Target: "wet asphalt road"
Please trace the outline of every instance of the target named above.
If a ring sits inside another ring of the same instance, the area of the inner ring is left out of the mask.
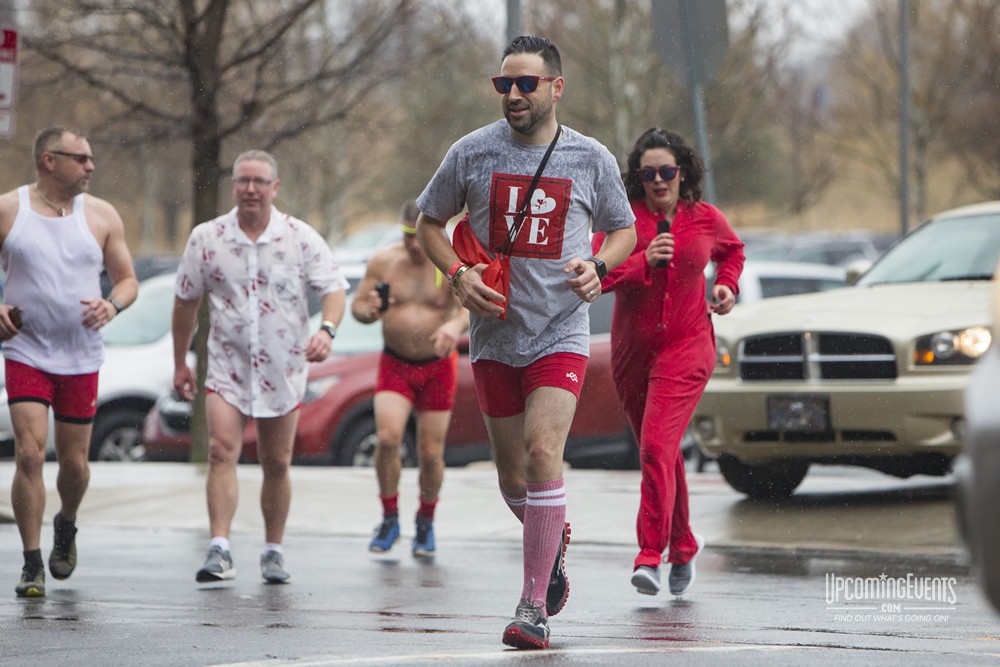
[[[408,551],[411,529],[388,557],[368,554],[366,537],[346,529],[335,535],[299,515],[286,542],[286,561],[294,579],[286,586],[264,585],[258,574],[259,530],[236,529],[232,542],[239,578],[221,585],[199,586],[193,579],[206,545],[204,531],[185,527],[204,522],[203,507],[191,518],[186,508],[204,502],[175,479],[169,489],[154,489],[143,468],[129,476],[151,496],[162,493],[175,499],[171,506],[143,504],[119,475],[95,470],[95,478],[114,479],[124,498],[95,483],[90,514],[81,512],[80,565],[70,580],[50,583],[47,599],[19,600],[12,595],[21,554],[15,526],[0,525],[0,665],[458,665],[501,664],[588,665],[840,665],[844,664],[983,665],[1000,663],[1000,619],[981,597],[958,550],[934,536],[951,511],[946,483],[906,483],[881,477],[816,480],[791,502],[775,506],[746,502],[708,475],[692,480],[692,503],[709,539],[708,550],[699,558],[697,581],[684,599],[639,596],[629,584],[634,538],[599,539],[583,516],[576,526],[566,561],[572,590],[565,611],[551,619],[552,649],[544,653],[506,650],[499,638],[517,603],[521,574],[520,549],[505,513],[487,514],[479,525],[459,530],[442,518],[438,557],[429,562],[412,559]],[[873,578],[882,575],[950,580],[954,596],[926,612],[924,600],[907,599],[893,612],[843,609],[856,603],[827,600],[827,578]],[[587,507],[586,498],[624,513],[605,492],[630,476],[568,475],[571,506]],[[449,472],[452,494],[465,487],[480,489],[491,475]],[[311,475],[326,481],[328,472],[297,472],[298,503],[311,495]],[[328,506],[308,509],[330,516],[358,514],[335,495]],[[343,471],[335,488],[351,489],[353,471]],[[43,546],[46,556],[50,545],[49,503]],[[245,494],[241,503],[256,513],[255,498]],[[619,517],[627,537],[632,518]],[[493,486],[481,490],[485,497],[497,493]],[[867,541],[878,549],[857,548]]]

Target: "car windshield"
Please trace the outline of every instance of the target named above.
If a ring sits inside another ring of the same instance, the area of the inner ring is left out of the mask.
[[[159,282],[153,285],[141,284],[137,299],[131,306],[112,319],[102,330],[105,344],[110,346],[125,345],[138,345],[149,344],[159,340],[170,332],[174,293],[174,284],[172,280]]]
[[[919,228],[891,248],[858,282],[858,286],[892,283],[949,281],[962,280],[991,280],[1000,255],[1000,215],[990,214],[932,221]]]
[[[760,280],[761,298],[769,298],[802,294],[836,289],[846,286],[844,281],[831,278],[784,276],[778,277],[762,276]]]

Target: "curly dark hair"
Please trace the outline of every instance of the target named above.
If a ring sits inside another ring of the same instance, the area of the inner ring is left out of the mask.
[[[636,172],[639,168],[642,155],[649,150],[657,148],[664,148],[672,154],[681,170],[678,177],[682,178],[679,189],[679,197],[690,202],[697,202],[701,200],[702,192],[700,184],[705,171],[705,166],[703,161],[679,134],[653,127],[643,133],[637,140],[627,159],[627,170],[622,176],[629,200],[645,197],[645,192],[642,182]]]

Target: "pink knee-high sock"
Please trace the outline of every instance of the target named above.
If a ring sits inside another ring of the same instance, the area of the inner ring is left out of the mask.
[[[555,480],[539,484],[527,484],[527,497],[524,515],[523,538],[524,586],[522,597],[544,608],[549,579],[565,526],[566,502],[564,481],[561,477]]]
[[[525,519],[525,510],[526,496],[516,497],[509,496],[501,487],[501,494],[503,499],[511,511],[519,521],[523,524]]]

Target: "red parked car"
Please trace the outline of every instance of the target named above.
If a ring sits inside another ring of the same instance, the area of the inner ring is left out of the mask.
[[[339,330],[330,359],[311,366],[306,395],[303,401],[293,456],[296,463],[370,466],[376,443],[373,402],[378,357],[383,345],[380,324],[363,325],[350,318],[350,306]],[[611,369],[610,324],[614,294],[605,294],[591,306],[591,356],[579,404],[565,451],[565,460],[578,467],[635,468],[638,464],[638,450],[615,392]],[[444,456],[448,465],[462,465],[474,461],[491,459],[488,437],[478,403],[466,344],[460,351],[458,391]],[[148,460],[188,460],[190,443],[188,432],[190,405],[171,396],[163,396],[146,418],[143,436]],[[252,420],[244,435],[243,459],[256,462],[256,433]],[[403,454],[407,466],[416,464],[414,424],[411,418]]]

